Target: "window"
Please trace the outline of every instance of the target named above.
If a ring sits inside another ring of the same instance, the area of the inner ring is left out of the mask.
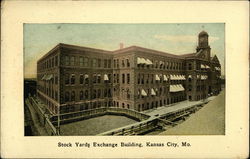
[[[83,100],[83,91],[80,91],[79,99],[82,100]]]
[[[69,57],[67,56],[65,56],[65,65],[68,66],[69,64]]]
[[[71,94],[71,101],[75,101],[75,91],[72,91]]]
[[[80,56],[79,61],[80,66],[83,66],[84,62],[83,57],[81,57]]]
[[[125,81],[125,74],[122,74],[122,82],[124,85]]]
[[[154,80],[154,74],[151,74],[151,84],[153,84]]]
[[[116,65],[116,60],[114,58],[113,62],[113,66],[115,69]]]
[[[89,75],[87,74],[85,74],[84,77],[85,84],[89,84]]]
[[[125,67],[125,63],[123,59],[122,62],[122,67]]]
[[[57,102],[58,98],[58,93],[59,92],[55,91],[55,99]]]
[[[84,83],[84,79],[82,73],[80,76],[80,81],[79,79],[81,85],[82,84]]]
[[[55,76],[55,83],[57,86],[58,82],[58,76]]]
[[[108,89],[108,97],[111,97],[112,96],[111,91],[111,89]]]
[[[108,62],[108,68],[111,68],[111,59],[109,59]]]
[[[131,83],[130,82],[130,74],[127,74],[127,84]]]
[[[141,80],[140,79],[140,74],[139,73],[137,79],[138,83],[139,85]]]
[[[87,67],[89,66],[89,60],[86,56],[84,59],[84,66]]]
[[[111,83],[112,79],[112,74],[108,74],[108,81],[106,82]]]
[[[116,83],[116,74],[113,74],[114,83]]]
[[[117,79],[117,83],[119,83],[119,74],[116,75]]]
[[[192,64],[190,62],[188,65],[188,69],[191,70],[192,70]]]
[[[107,68],[107,59],[104,59],[104,68]]]
[[[141,77],[141,84],[144,84],[144,74],[142,74]]]
[[[93,74],[93,83],[95,84],[97,81],[97,75],[95,74]]]
[[[101,91],[102,90],[98,89],[97,94],[97,98],[101,98]]]
[[[65,102],[68,102],[69,100],[69,92],[65,92]]]
[[[129,59],[126,59],[127,67],[130,67],[130,63]]]
[[[52,60],[52,67],[54,67],[54,58],[50,59]]]
[[[55,66],[58,66],[58,56],[55,56]]]
[[[131,90],[127,89],[127,99],[130,99],[130,91]]]
[[[147,74],[146,82],[148,85],[149,81],[149,77],[150,78],[149,74]]]
[[[119,59],[117,59],[117,68],[119,68]]]
[[[72,56],[70,58],[70,64],[71,66],[75,65],[75,58],[76,57]]]
[[[66,85],[69,84],[69,74],[65,74],[65,83]]]
[[[97,67],[97,60],[95,59],[92,60],[92,65],[93,67]]]
[[[155,61],[155,68],[158,68],[158,61]]]
[[[71,76],[70,82],[71,80],[71,85],[74,85],[75,83],[75,75],[73,73]]]
[[[95,89],[93,90],[92,99],[95,99],[97,94],[97,91]]]
[[[104,89],[104,97],[107,97],[108,92],[107,89]]]
[[[89,93],[88,90],[85,90],[84,97],[86,99],[90,98],[89,97]]]
[[[101,59],[98,59],[98,66],[100,69],[101,65]]]
[[[101,83],[101,74],[97,74],[97,83]]]

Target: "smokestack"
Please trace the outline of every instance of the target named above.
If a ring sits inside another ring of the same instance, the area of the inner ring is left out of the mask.
[[[120,49],[123,49],[124,48],[124,44],[122,43],[120,43]]]

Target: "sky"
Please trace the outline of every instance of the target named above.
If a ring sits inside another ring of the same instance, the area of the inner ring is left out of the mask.
[[[196,50],[198,39],[198,34],[204,30],[209,34],[209,44],[211,48],[211,56],[217,55],[222,67],[222,75],[224,75],[225,55],[225,27],[224,23],[169,23],[128,24],[112,24],[94,23],[90,24],[66,23],[55,23],[51,24],[24,24],[24,78],[36,78],[36,63],[38,59],[44,55],[59,43],[63,43],[101,49],[111,51],[119,49],[119,44],[123,43],[125,48],[134,45],[157,50],[178,55],[197,52]]]

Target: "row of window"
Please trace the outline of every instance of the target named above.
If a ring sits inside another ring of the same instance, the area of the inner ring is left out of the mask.
[[[106,83],[111,83],[112,78],[111,75],[112,74],[105,74],[103,75],[94,73],[92,77],[92,80],[89,79],[89,75],[87,74],[80,74],[79,77],[79,84],[89,84],[90,81],[95,84],[98,83],[102,83],[103,80],[105,84]],[[65,84],[67,85],[71,84],[72,85],[76,84],[76,75],[74,74],[65,74]],[[122,83],[125,84],[130,84],[130,74],[122,74]],[[112,82],[116,83],[119,83],[119,74],[114,74],[113,77],[114,81]]]
[[[47,59],[38,65],[38,69],[41,70],[43,70],[53,68],[58,66],[58,56],[57,55],[52,57],[51,57]]]
[[[91,92],[88,90],[86,90],[82,91],[84,90],[79,91],[79,98],[76,97],[76,91],[70,91],[72,92],[66,91],[65,94],[65,102],[83,100],[95,99],[100,98],[112,97],[111,89],[109,88],[107,89],[102,90],[100,89],[95,89]]]
[[[149,60],[150,61],[147,65],[147,63],[138,63],[137,61],[137,67],[140,68],[151,68],[160,69],[175,70],[184,70],[185,68],[185,64],[180,62],[172,62],[168,61],[164,62],[165,61],[151,60],[153,61]]]
[[[130,60],[128,59],[123,59],[122,58],[121,63],[122,68],[128,67],[126,68],[130,67]],[[113,68],[119,68],[120,64],[119,66],[119,59],[114,59],[113,62]]]
[[[149,102],[140,104],[137,105],[137,109],[138,111],[142,111],[155,108],[160,107],[166,105],[167,105],[178,102],[185,100],[187,98],[183,95],[178,95],[180,96],[177,96],[165,99],[162,100]]]
[[[65,56],[65,65],[68,66],[77,66],[86,67],[103,68],[111,68],[111,59],[103,59],[95,58],[83,57],[81,56],[76,58],[76,56]],[[79,62],[78,60],[79,58]]]

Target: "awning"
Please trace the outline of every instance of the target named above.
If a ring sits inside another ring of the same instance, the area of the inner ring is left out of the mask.
[[[176,84],[178,85],[170,85],[170,92],[175,92],[184,91],[185,90],[184,87],[180,84]]]
[[[172,80],[176,80],[177,79],[175,75],[170,75],[170,79]]]
[[[141,95],[143,96],[147,96],[147,94],[143,88],[141,91]]]
[[[183,74],[182,76],[183,80],[186,80],[185,76]]]
[[[197,79],[201,78],[200,77],[200,75],[197,75]]]
[[[215,67],[215,69],[219,71],[220,69],[220,67]]]
[[[168,79],[166,75],[165,75],[163,75],[164,79],[162,80],[167,81]]]
[[[152,65],[153,64],[151,60],[147,59],[146,60],[146,64],[148,65]]]
[[[159,64],[162,65],[165,63],[161,61],[160,60]]]
[[[41,80],[46,80],[47,76],[48,75],[44,75]]]
[[[192,79],[192,76],[190,75],[187,77]]]
[[[151,93],[152,97],[154,95],[156,95],[156,93],[152,87],[151,89]]]
[[[104,81],[108,81],[109,79],[107,74],[104,74]]]
[[[86,74],[85,73],[84,77],[87,78],[90,76]]]
[[[97,76],[101,76],[101,74],[97,74]]]
[[[202,64],[201,63],[201,68],[206,68],[206,66]]]
[[[207,79],[207,75],[201,75],[201,80],[206,80]]]
[[[155,76],[157,81],[160,81],[159,75],[155,74],[157,75]]]
[[[143,59],[139,57],[137,59],[137,64],[143,64]]]
[[[53,74],[51,74],[47,76],[46,80],[51,80],[53,78]]]
[[[206,65],[206,68],[210,68],[210,66]]]

